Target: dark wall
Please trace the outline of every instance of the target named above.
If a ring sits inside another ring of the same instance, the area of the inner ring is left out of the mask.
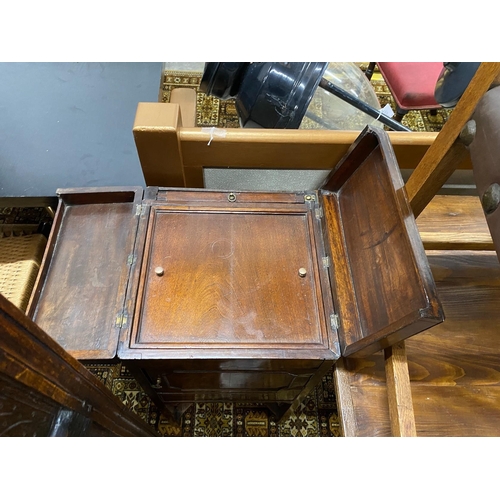
[[[133,138],[132,129],[138,101],[157,102],[161,72],[161,63],[0,63],[0,196],[40,196],[53,195],[58,187],[73,187],[145,185]]]

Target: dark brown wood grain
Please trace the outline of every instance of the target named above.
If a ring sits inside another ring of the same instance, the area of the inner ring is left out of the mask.
[[[294,193],[235,193],[235,199],[228,201],[228,193],[204,191],[159,190],[156,202],[146,202],[150,213],[146,231],[141,221],[137,243],[144,246],[142,269],[131,278],[137,287],[137,301],[131,335],[123,335],[118,354],[134,372],[140,370],[162,401],[170,407],[192,401],[255,400],[280,407],[279,415],[302,400],[338,356],[338,340],[329,323],[332,302],[322,294],[330,292],[328,275],[322,264],[321,231],[315,215],[315,204],[305,204],[305,195]],[[307,271],[305,277],[298,274],[301,267]],[[155,270],[160,266],[162,270],[159,276]]]
[[[335,268],[332,279],[341,313],[339,333],[343,355],[364,356],[405,339],[442,321],[443,316],[429,267],[413,216],[404,192],[403,182],[386,135],[368,127],[360,136],[349,153],[335,169],[323,184],[322,202],[324,206],[328,238]]]
[[[270,347],[277,343],[282,347],[294,344],[327,344],[324,318],[318,303],[315,256],[309,238],[307,213],[219,213],[170,211],[155,206],[151,221],[151,249],[146,258],[144,294],[140,303],[141,313],[135,345],[158,344],[187,347],[236,345],[233,348],[253,346]],[[154,271],[160,266],[165,273],[158,277]],[[305,277],[298,276],[301,268],[308,270]]]
[[[80,363],[69,354],[16,307],[0,295],[0,379],[1,394],[0,401],[3,410],[0,417],[0,435],[49,435],[59,410],[63,409],[92,421],[98,426],[91,434],[100,434],[99,429],[108,435],[129,436],[153,436],[153,432],[139,417],[133,414],[93,375]]]
[[[343,355],[367,355],[442,321],[442,313],[426,258],[387,134],[367,127],[319,191],[288,193],[229,192],[179,189],[149,188],[144,192],[102,188],[93,191],[71,190],[60,191],[61,202],[32,306],[33,317],[82,359],[109,358],[117,354],[163,403],[182,407],[197,400],[238,400],[252,398],[280,407],[278,413],[295,408],[340,354],[339,333]],[[309,360],[317,365],[303,371]],[[286,368],[280,368],[278,360],[286,361]]]
[[[107,359],[115,356],[121,324],[117,326],[117,317],[122,313],[129,276],[130,265],[127,260],[133,253],[138,222],[137,209],[142,197],[142,190],[106,190],[102,188],[83,192],[65,190],[60,193],[61,201],[42,265],[42,271],[35,288],[34,295],[28,310],[30,316],[71,354],[80,359]]]
[[[202,357],[284,357],[303,358],[305,354],[317,359],[334,359],[333,344],[325,316],[320,275],[326,273],[318,262],[316,239],[320,238],[318,227],[312,222],[314,211],[295,195],[264,193],[249,193],[233,202],[228,201],[227,194],[195,191],[160,191],[157,197],[164,202],[153,203],[149,219],[142,270],[137,277],[139,292],[132,336],[128,343],[124,338],[119,355],[124,359],[166,357],[170,359],[185,358],[191,348]],[[165,271],[160,277],[154,272],[159,266]],[[306,268],[306,276],[301,277],[298,270]]]

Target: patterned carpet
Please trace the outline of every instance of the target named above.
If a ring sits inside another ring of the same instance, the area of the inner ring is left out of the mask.
[[[276,418],[270,410],[258,403],[197,403],[190,406],[183,415],[180,426],[166,414],[160,414],[159,410],[128,371],[121,363],[93,364],[85,363],[88,369],[98,377],[124,404],[135,412],[156,429],[161,436],[206,437],[321,437],[341,436],[336,404],[332,373],[327,374],[322,381],[303,402],[295,414],[283,422],[277,423]]]

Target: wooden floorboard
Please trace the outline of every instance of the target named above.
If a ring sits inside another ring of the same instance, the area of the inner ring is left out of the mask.
[[[416,220],[425,250],[442,250],[446,249],[463,250],[494,250],[493,243],[478,196],[436,195]]]
[[[460,387],[444,386],[438,387],[418,386],[412,388],[412,395],[414,403],[415,419],[418,436],[470,436],[481,437],[500,436],[500,386],[476,386]]]
[[[406,350],[408,359],[417,435],[430,436],[500,436],[500,266],[495,252],[443,251],[427,251],[428,256],[446,317],[443,323],[406,341]],[[390,426],[383,355],[377,354],[364,359],[345,359],[346,376],[349,381],[357,434],[361,436],[377,436],[390,435]]]

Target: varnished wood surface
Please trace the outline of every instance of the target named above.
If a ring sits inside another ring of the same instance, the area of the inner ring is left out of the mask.
[[[150,436],[154,434],[140,417],[131,413],[103,384],[82,365],[72,357],[16,307],[0,295],[0,384],[2,386],[0,399],[5,406],[0,417],[0,434],[14,436],[29,434],[46,435],[58,408],[64,408],[92,421],[109,435],[128,436]]]
[[[405,341],[410,376],[417,435],[451,436],[500,435],[500,343],[499,338],[500,312],[500,265],[494,252],[446,251],[427,251],[428,256],[446,316],[446,320],[442,324]],[[385,384],[384,357],[379,353],[364,359],[345,359],[351,390],[358,435],[391,435],[389,409]]]
[[[29,310],[29,315],[72,355],[80,359],[112,359],[116,352],[120,327],[116,319],[123,309],[130,268],[128,260],[134,249],[137,224],[137,192],[106,192],[101,189],[89,194],[88,198],[80,193],[66,193],[58,211],[52,238],[47,248],[41,272]]]
[[[387,135],[368,128],[356,141],[349,153],[336,167],[327,178],[323,186],[324,192],[321,198],[324,208],[328,239],[335,271],[332,276],[339,306],[341,326],[339,332],[343,356],[364,356],[403,340],[443,320],[433,281],[416,225],[403,189],[403,184]],[[341,268],[347,264],[347,271]]]
[[[420,235],[426,250],[494,250],[493,243],[478,196],[462,196],[436,195],[426,207],[416,220]]]
[[[144,307],[137,339],[138,344],[162,343],[189,345],[198,344],[236,344],[244,348],[247,344],[271,347],[277,342],[281,346],[292,344],[326,344],[325,326],[317,312],[321,302],[317,290],[315,257],[309,234],[307,213],[232,213],[174,212],[155,207],[152,223],[151,248],[145,273]],[[163,276],[157,276],[154,270],[159,267],[165,270]],[[306,270],[306,277],[298,275],[301,268]],[[169,331],[168,338],[163,334]]]
[[[235,193],[235,201],[228,201],[228,193],[201,191],[180,191],[158,190],[158,202],[153,202],[145,243],[145,255],[141,272],[137,275],[138,299],[131,341],[124,338],[119,354],[123,359],[139,357],[176,359],[186,357],[186,346],[198,352],[197,356],[213,358],[219,357],[260,358],[289,356],[298,360],[307,356],[324,359],[338,357],[324,306],[322,278],[327,273],[317,261],[321,258],[316,251],[320,235],[314,221],[314,208],[304,204],[304,196],[291,193]],[[298,275],[301,268],[306,269],[306,277]],[[163,274],[157,276],[155,268],[162,268]]]

